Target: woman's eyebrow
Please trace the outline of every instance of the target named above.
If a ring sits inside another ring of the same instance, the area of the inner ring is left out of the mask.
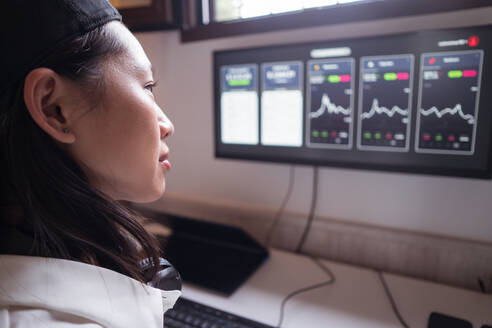
[[[138,64],[133,64],[131,69],[137,73],[141,73],[142,72],[146,73],[149,71],[151,72],[153,76],[155,75],[155,71],[151,63],[142,65]]]

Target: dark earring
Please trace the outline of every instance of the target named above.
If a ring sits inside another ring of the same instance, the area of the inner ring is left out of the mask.
[[[65,133],[65,134],[69,132],[69,129],[67,128],[63,128],[63,133]]]

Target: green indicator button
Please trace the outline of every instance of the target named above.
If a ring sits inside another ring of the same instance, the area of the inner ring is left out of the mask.
[[[437,135],[435,138],[436,142],[437,140],[438,142],[443,140],[443,137],[441,135]]]
[[[453,71],[448,71],[448,77],[451,78],[460,78],[464,75],[463,74],[461,70],[451,70]]]
[[[251,84],[251,80],[247,79],[243,79],[239,80],[229,80],[228,82],[229,86],[249,86]]]
[[[315,130],[313,131],[312,132],[312,136],[315,137],[319,137],[319,131]]]
[[[384,80],[390,81],[397,80],[397,74],[395,73],[385,73],[384,76]]]
[[[341,79],[339,75],[329,75],[328,77],[328,81],[331,83],[338,83],[342,80]]]
[[[374,138],[379,140],[379,138],[380,140],[382,136],[381,133],[375,133],[374,136]]]
[[[328,135],[328,131],[323,131],[322,130],[321,135],[323,138],[327,138],[329,134]]]
[[[372,134],[369,132],[367,132],[363,134],[364,139],[370,139],[372,138]]]

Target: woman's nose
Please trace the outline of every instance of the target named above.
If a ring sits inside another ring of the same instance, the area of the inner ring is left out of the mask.
[[[164,115],[164,119],[159,122],[160,131],[161,135],[161,139],[165,139],[165,138],[169,137],[174,134],[174,126],[172,122],[166,117]]]
[[[170,119],[165,115],[163,110],[158,106],[156,106],[156,109],[157,113],[161,139],[162,140],[174,134],[174,126]]]

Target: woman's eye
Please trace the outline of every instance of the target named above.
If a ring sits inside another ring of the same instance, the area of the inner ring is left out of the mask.
[[[149,83],[151,84],[147,84],[145,87],[146,89],[152,93],[153,93],[153,88],[155,87],[156,83]]]

